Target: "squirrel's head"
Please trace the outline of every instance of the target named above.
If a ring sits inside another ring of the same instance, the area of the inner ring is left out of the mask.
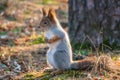
[[[56,14],[54,9],[48,9],[50,10],[46,9],[43,8],[42,10],[43,14],[43,18],[42,18],[38,27],[40,29],[45,31],[50,29],[51,28],[56,26],[54,26],[56,23]]]

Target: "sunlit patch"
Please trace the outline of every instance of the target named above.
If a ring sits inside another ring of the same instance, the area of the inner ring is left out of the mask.
[[[119,62],[120,61],[120,57],[118,57]]]

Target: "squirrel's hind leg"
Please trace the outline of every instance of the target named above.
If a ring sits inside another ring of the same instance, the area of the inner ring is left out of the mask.
[[[71,65],[70,60],[70,58],[68,53],[65,52],[67,51],[61,51],[63,50],[59,51],[56,51],[54,55],[54,60],[56,69],[59,70],[65,70],[70,69],[70,63]]]

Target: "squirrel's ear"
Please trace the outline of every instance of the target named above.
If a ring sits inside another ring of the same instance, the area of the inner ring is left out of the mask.
[[[47,16],[48,14],[48,13],[47,9],[43,8],[42,7],[43,16]]]
[[[56,13],[54,9],[49,9],[48,16],[49,19],[54,22],[56,21]]]

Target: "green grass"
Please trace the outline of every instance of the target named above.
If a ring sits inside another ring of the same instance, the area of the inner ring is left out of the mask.
[[[0,32],[0,36],[5,35],[7,35],[9,33],[6,31],[2,32]]]
[[[21,28],[17,27],[13,29],[14,34],[22,33],[21,32]]]
[[[106,47],[109,46],[107,47],[113,49],[111,50],[118,49],[119,51],[120,47],[120,43],[119,45],[118,41],[114,40],[115,41],[110,44],[110,41],[107,39],[106,38],[103,42],[105,48]],[[106,46],[106,45],[107,45],[108,46]]]
[[[26,74],[28,75],[25,75],[24,80],[34,80],[34,75],[30,74]]]
[[[44,43],[44,37],[41,35],[37,35],[35,36],[31,36],[31,41],[28,43],[32,45],[37,44]]]
[[[78,55],[85,55],[85,56],[89,54],[90,51],[86,49],[82,50],[75,50],[75,53]]]
[[[40,3],[44,5],[51,4],[57,4],[57,1],[53,0],[44,0]]]
[[[32,41],[32,44],[37,44],[44,43],[44,38],[43,37],[39,37],[37,38]]]
[[[61,15],[62,14],[64,18],[68,18],[68,14],[64,11],[61,11]]]
[[[83,43],[79,42],[77,43],[71,42],[73,50],[76,52],[74,53],[80,53],[84,55],[89,54],[87,53],[93,51],[91,52],[96,51],[97,47],[98,49],[98,50],[103,52],[103,54],[106,50],[106,49],[111,51],[112,50],[120,50],[120,45],[118,41],[116,39],[114,42],[110,43],[111,42],[107,39],[105,39],[104,38],[103,43],[101,43],[98,47],[94,45],[90,42],[85,42]]]

